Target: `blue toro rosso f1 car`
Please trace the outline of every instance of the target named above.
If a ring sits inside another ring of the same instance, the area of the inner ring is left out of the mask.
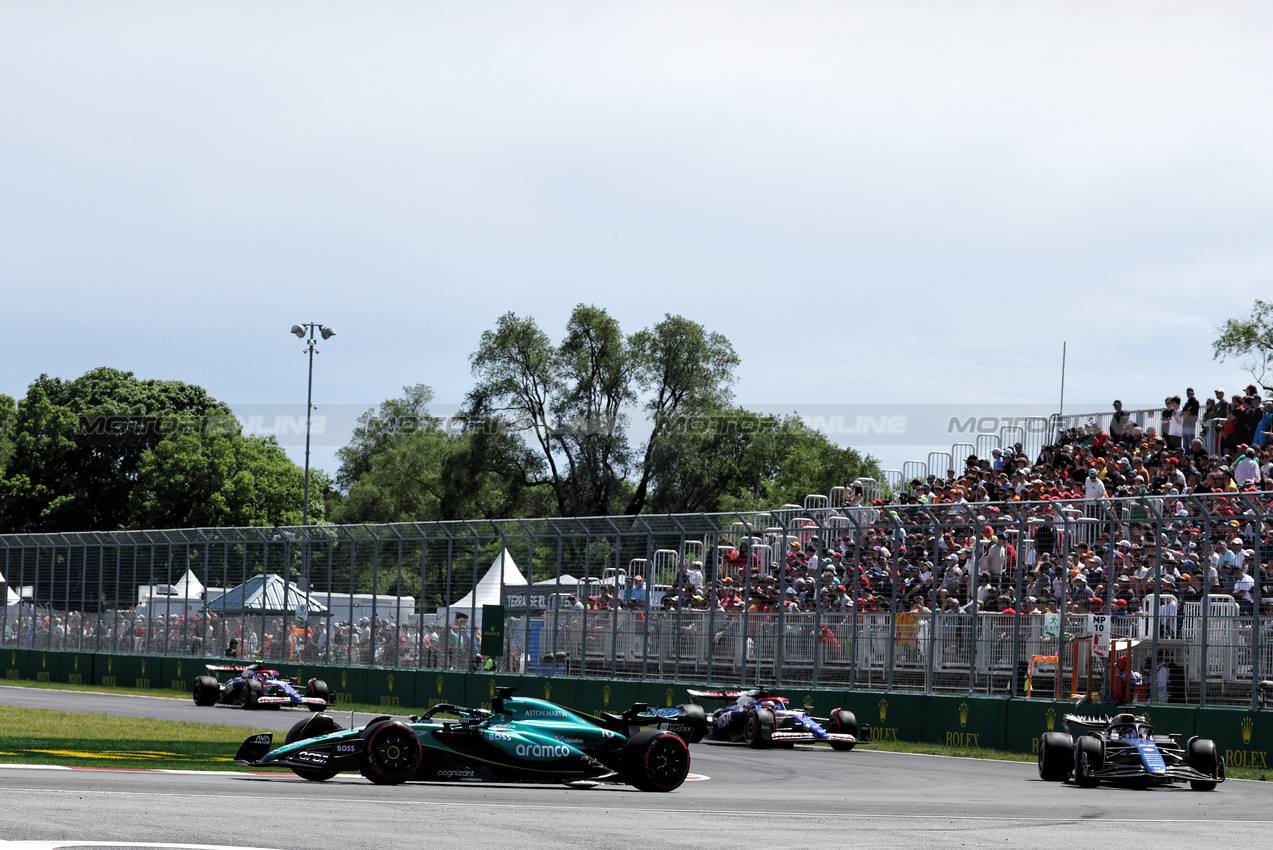
[[[788,698],[771,694],[763,688],[748,690],[688,690],[692,703],[673,709],[660,709],[655,711],[668,714],[665,727],[679,732],[681,726],[693,726],[695,730],[687,740],[698,741],[704,737],[716,741],[741,742],[753,747],[791,747],[798,743],[827,743],[835,750],[850,751],[859,743],[870,743],[869,725],[859,723],[851,710],[836,708],[828,718],[816,719],[802,709],[793,707]],[[699,704],[699,700],[724,701],[728,704],[715,709],[709,716]]]
[[[322,680],[313,679],[303,686],[294,679],[281,677],[277,670],[269,669],[264,664],[236,665],[221,665],[207,664],[206,668],[209,674],[197,677],[193,683],[192,694],[195,705],[212,706],[218,703],[247,709],[295,707],[304,707],[316,713],[326,709],[331,699],[328,687]],[[224,683],[218,681],[215,674],[232,674]]]
[[[1043,780],[1061,782],[1071,779],[1081,787],[1095,787],[1104,781],[1144,788],[1188,781],[1193,790],[1209,791],[1225,780],[1225,763],[1213,740],[1192,737],[1182,746],[1179,734],[1157,735],[1145,717],[1125,713],[1112,716],[1065,715],[1063,732],[1046,732],[1041,737],[1038,758],[1039,775]]]
[[[364,727],[345,730],[328,714],[316,714],[292,727],[282,747],[272,749],[274,736],[265,733],[247,738],[234,759],[240,764],[287,767],[306,780],[324,781],[343,771],[357,771],[373,783],[391,785],[407,781],[541,783],[588,787],[602,783],[631,785],[642,791],[665,792],[678,788],[688,776],[690,761],[688,745],[679,735],[652,727],[662,720],[639,704],[621,715],[588,716],[542,700],[511,697],[513,688],[497,688],[489,710],[442,704],[404,720],[378,716]]]

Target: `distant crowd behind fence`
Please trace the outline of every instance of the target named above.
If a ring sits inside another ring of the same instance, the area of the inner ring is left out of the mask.
[[[539,674],[705,682],[720,685],[804,686],[1020,696],[1109,690],[1110,643],[1129,659],[1124,698],[1161,704],[1262,706],[1273,690],[1264,680],[1273,665],[1273,583],[1263,565],[1273,556],[1267,492],[1127,499],[845,507],[833,495],[768,513],[579,518],[286,528],[235,528],[0,536],[0,563],[9,601],[0,616],[2,646],[154,655],[237,656],[272,661],[441,670],[471,669],[481,662],[481,635],[500,631],[481,624],[484,602],[504,604],[503,646],[491,662],[498,669]],[[990,552],[1006,541],[1009,559]]]

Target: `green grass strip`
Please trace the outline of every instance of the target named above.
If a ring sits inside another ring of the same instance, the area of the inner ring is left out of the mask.
[[[0,762],[133,769],[241,770],[245,768],[233,764],[233,757],[245,739],[256,732],[270,731],[218,725],[0,706]]]

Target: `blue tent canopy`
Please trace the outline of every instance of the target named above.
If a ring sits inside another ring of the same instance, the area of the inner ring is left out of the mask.
[[[205,609],[220,614],[291,614],[301,607],[305,607],[309,615],[326,616],[329,610],[312,593],[309,597],[294,583],[285,581],[281,576],[271,575],[253,576],[242,584],[226,592],[223,596],[207,603]]]

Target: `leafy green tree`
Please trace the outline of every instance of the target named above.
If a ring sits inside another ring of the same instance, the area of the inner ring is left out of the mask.
[[[1273,391],[1273,387],[1264,383],[1273,363],[1273,304],[1257,299],[1249,316],[1242,318],[1229,318],[1219,329],[1219,334],[1213,342],[1213,358],[1222,361],[1231,357],[1242,358],[1242,367],[1252,375],[1253,379],[1267,390]]]
[[[580,304],[572,312],[562,344],[555,346],[533,320],[509,313],[499,319],[495,329],[485,333],[471,361],[478,384],[468,396],[467,410],[472,417],[506,423],[511,430],[523,432],[542,460],[546,482],[552,487],[559,515],[574,516],[642,512],[647,498],[653,457],[670,421],[727,403],[738,359],[727,339],[683,318],[669,315],[654,327],[624,338],[617,322],[602,309]],[[644,394],[643,408],[653,424],[651,437],[637,454],[631,450],[627,434],[629,423],[623,409],[638,403]]]
[[[11,441],[10,455],[0,474],[0,531],[110,530],[148,526],[174,527],[195,524],[273,524],[299,520],[302,474],[275,443],[242,437],[237,420],[201,388],[179,382],[137,379],[132,373],[102,367],[70,381],[40,375],[17,405],[9,426],[0,412],[0,442]],[[319,475],[318,492],[327,485]]]
[[[672,423],[653,451],[649,509],[654,512],[743,511],[765,510],[786,503],[801,504],[806,494],[827,493],[834,486],[847,484],[859,477],[879,473],[875,460],[831,443],[823,434],[806,426],[799,418],[764,415],[737,408],[722,408]]]
[[[534,481],[539,472],[538,460],[515,435],[481,427],[484,423],[456,432],[448,432],[441,421],[427,412],[433,393],[426,385],[404,387],[404,397],[389,400],[361,416],[350,445],[339,451],[342,463],[336,481],[349,490],[332,515],[337,523],[452,520],[465,518],[540,515],[551,509],[545,486]]]
[[[2,477],[5,469],[14,451],[14,429],[17,418],[17,405],[13,398],[4,394],[0,394],[0,477]]]
[[[207,428],[206,421],[185,420],[190,428],[165,438],[153,449],[144,452],[138,466],[137,481],[130,495],[131,525],[146,528],[300,525],[302,521],[303,471],[290,459],[273,438],[242,437],[237,421],[227,413],[215,420],[220,427]],[[311,470],[310,522],[323,522],[325,499],[312,497],[328,487],[320,471]]]

